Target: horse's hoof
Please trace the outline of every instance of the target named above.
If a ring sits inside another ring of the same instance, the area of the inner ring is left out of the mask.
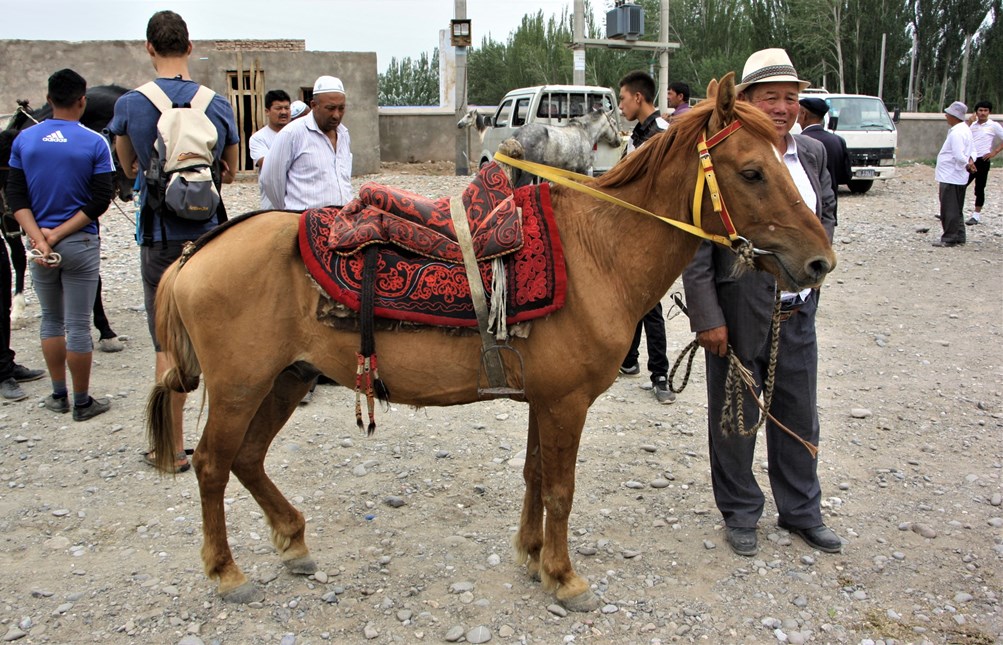
[[[283,561],[283,563],[289,570],[292,573],[300,575],[309,575],[314,574],[317,570],[317,565],[311,556],[303,556]]]
[[[591,590],[586,590],[585,592],[573,597],[559,601],[562,606],[571,611],[578,612],[588,612],[593,611],[599,608],[601,603],[599,597],[594,594]]]
[[[264,593],[251,582],[245,582],[245,583],[227,592],[221,592],[222,599],[226,602],[238,604],[248,604],[254,602],[260,602],[264,600]]]

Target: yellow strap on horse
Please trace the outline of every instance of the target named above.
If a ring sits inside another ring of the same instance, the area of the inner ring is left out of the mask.
[[[587,194],[599,199],[645,215],[653,217],[696,236],[729,247],[733,246],[731,240],[723,236],[708,233],[699,227],[683,222],[664,217],[596,189],[583,183],[593,178],[581,174],[533,162],[512,158],[497,151],[494,155],[495,160],[531,173],[553,182]]]

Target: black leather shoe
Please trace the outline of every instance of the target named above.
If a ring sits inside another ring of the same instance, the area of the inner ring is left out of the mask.
[[[729,545],[736,554],[748,557],[755,555],[758,551],[758,543],[757,532],[755,528],[735,527],[725,527],[726,538]]]
[[[34,381],[42,378],[46,374],[46,370],[35,370],[27,368],[21,365],[15,364],[13,368],[13,377],[18,383]]]
[[[841,552],[843,544],[838,535],[832,530],[825,525],[809,528],[796,528],[790,527],[780,524],[780,527],[786,529],[791,533],[799,536],[811,547],[827,553],[837,553]]]

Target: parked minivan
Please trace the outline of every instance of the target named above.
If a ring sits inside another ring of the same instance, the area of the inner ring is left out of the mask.
[[[809,89],[801,94],[801,98],[811,97],[823,99],[829,106],[828,114],[823,118],[823,127],[836,133],[845,140],[850,158],[852,177],[847,187],[854,193],[866,193],[872,186],[874,181],[892,178],[896,173],[897,134],[895,120],[889,113],[883,101],[875,96],[829,93],[823,89]]]
[[[587,115],[592,109],[600,109],[610,114],[619,131],[623,129],[618,107],[618,97],[610,88],[595,86],[567,85],[544,85],[517,89],[507,93],[497,108],[484,135],[478,165],[482,166],[492,160],[499,144],[513,135],[518,128],[533,122],[563,127],[570,118]],[[623,140],[619,148],[600,141],[594,150],[593,174],[598,175],[608,170],[619,161],[623,148]]]

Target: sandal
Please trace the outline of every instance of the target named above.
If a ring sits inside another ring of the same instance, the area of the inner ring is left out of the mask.
[[[193,449],[185,449],[176,453],[176,458],[174,470],[174,474],[184,473],[191,468],[191,464],[187,456],[193,454]],[[152,467],[157,468],[155,452],[151,450],[143,454],[143,458],[144,462]]]

